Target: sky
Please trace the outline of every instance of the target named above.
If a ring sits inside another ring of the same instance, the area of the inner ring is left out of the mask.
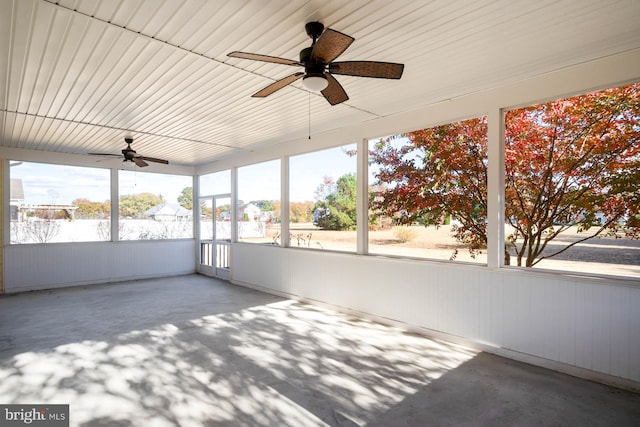
[[[22,179],[26,204],[69,204],[77,198],[84,198],[98,202],[103,202],[110,199],[110,170],[105,169],[24,162],[10,162],[10,177]],[[190,176],[169,175],[154,173],[140,172],[136,170],[121,170],[119,173],[120,195],[148,192],[158,195],[162,195],[168,202],[177,203],[177,198],[183,188],[192,186],[192,180]]]
[[[101,202],[110,199],[110,173],[108,169],[86,168],[25,162],[10,162],[10,179],[22,179],[25,200],[26,204],[70,204],[74,199],[82,197]]]
[[[345,149],[352,150],[356,150],[356,144],[346,146],[290,157],[290,201],[298,202],[305,201],[315,201],[314,196],[314,192],[323,181],[324,176],[330,176],[335,181],[343,175],[350,173],[356,174],[357,168],[356,156],[350,156],[345,153]]]
[[[95,168],[12,161],[10,169],[11,178],[22,178],[26,204],[70,204],[74,199],[81,198],[102,202],[110,199],[110,170]],[[315,201],[314,192],[323,181],[323,176],[329,176],[335,180],[347,173],[356,173],[356,157],[347,155],[345,149],[356,149],[355,144],[290,157],[290,201]],[[192,186],[192,177],[143,172],[136,169],[119,171],[120,195],[133,194],[145,192],[162,195],[168,202],[175,203],[183,188]],[[276,160],[238,168],[239,198],[245,201],[256,200],[280,200],[280,160]],[[201,180],[204,194],[211,194],[229,192],[230,176],[228,171],[204,176]]]
[[[350,157],[345,153],[344,149],[356,149],[355,144],[290,157],[290,198],[291,202],[314,201],[314,193],[316,189],[323,181],[324,176],[329,176],[336,180],[344,174],[356,172],[356,156]],[[280,160],[274,160],[238,168],[238,198],[246,202],[253,200],[277,200],[281,198],[280,191]]]

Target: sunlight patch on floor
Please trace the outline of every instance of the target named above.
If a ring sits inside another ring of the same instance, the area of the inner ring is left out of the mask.
[[[7,403],[30,403],[37,402],[70,404],[72,426],[88,423],[130,422],[134,425],[159,426],[180,424],[184,426],[215,422],[248,422],[254,425],[334,425],[339,418],[360,424],[397,404],[449,370],[472,358],[477,352],[404,332],[399,329],[293,301],[281,301],[235,312],[201,317],[176,324],[169,323],[149,329],[137,330],[114,336],[104,342],[87,340],[60,345],[49,350],[24,352],[0,361],[0,401]]]

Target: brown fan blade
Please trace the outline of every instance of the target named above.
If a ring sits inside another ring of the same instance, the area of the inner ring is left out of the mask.
[[[132,160],[137,166],[142,167],[148,166],[148,165],[143,159],[141,156],[134,156]]]
[[[156,158],[144,156],[140,156],[142,157],[137,157],[143,160],[152,162],[165,164],[169,164],[169,162],[167,160]]]
[[[283,58],[266,55],[257,54],[235,51],[226,55],[232,57],[252,60],[273,63],[288,65],[296,65],[301,66],[304,65],[299,62]]]
[[[395,79],[400,79],[403,73],[404,64],[372,61],[345,61],[343,62],[337,62],[329,64],[329,72],[335,74],[374,78]]]
[[[304,72],[299,72],[288,76],[273,83],[252,95],[252,97],[265,97],[290,84],[298,80],[304,76]]]
[[[320,61],[325,64],[330,63],[345,51],[355,39],[352,37],[331,29],[326,29],[320,36],[314,46],[311,54],[311,58],[317,61]]]
[[[343,102],[349,99],[344,89],[338,81],[334,77],[329,74],[325,74],[328,81],[328,87],[321,91],[322,94],[325,98],[331,105],[335,105]]]

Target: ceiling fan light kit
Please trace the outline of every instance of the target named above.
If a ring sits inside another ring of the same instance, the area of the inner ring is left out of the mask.
[[[305,87],[310,90],[318,92],[323,90],[329,85],[327,78],[322,75],[313,75],[304,77],[302,82]]]
[[[306,34],[313,39],[312,46],[300,50],[300,61],[259,54],[235,51],[228,54],[229,57],[254,60],[285,65],[304,67],[305,72],[297,72],[281,79],[256,92],[253,97],[265,97],[301,79],[303,86],[312,91],[320,91],[327,101],[333,106],[349,99],[342,85],[334,78],[332,74],[387,79],[400,79],[404,68],[403,64],[373,61],[354,61],[332,62],[348,48],[355,39],[338,31],[329,28],[325,29],[323,24],[319,22],[310,22],[305,25]]]

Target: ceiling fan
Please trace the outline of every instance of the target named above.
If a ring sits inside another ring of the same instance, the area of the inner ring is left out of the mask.
[[[166,164],[170,163],[166,160],[144,156],[137,154],[137,152],[130,147],[133,142],[133,138],[126,137],[125,140],[127,147],[121,151],[124,158],[123,162],[129,161],[134,162],[137,166],[142,167],[148,166],[147,161],[158,163]],[[120,157],[122,156],[119,154],[90,153],[89,153],[90,155]]]
[[[343,87],[332,75],[338,75],[390,79],[400,79],[404,68],[404,64],[372,61],[352,61],[332,62],[346,50],[355,39],[342,33],[329,28],[325,30],[323,24],[319,22],[308,22],[305,27],[306,32],[313,41],[311,46],[300,50],[300,60],[296,61],[272,56],[234,51],[227,55],[232,57],[295,66],[304,66],[305,72],[297,72],[281,79],[256,92],[252,97],[265,97],[290,84],[302,78],[304,86],[311,90],[319,91],[331,105],[339,104],[349,99]]]

